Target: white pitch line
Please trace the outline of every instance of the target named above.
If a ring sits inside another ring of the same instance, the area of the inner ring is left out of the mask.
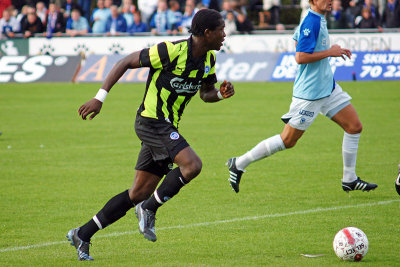
[[[283,213],[271,214],[256,216],[251,216],[211,222],[196,223],[192,224],[171,226],[167,227],[163,227],[157,228],[157,231],[168,230],[173,229],[177,229],[206,226],[228,223],[245,221],[262,219],[269,218],[284,217],[288,216],[297,215],[307,214],[321,212],[332,211],[344,209],[366,207],[370,206],[385,205],[397,202],[400,202],[398,198],[397,200],[391,200],[360,204],[343,206],[332,207],[326,208],[320,208],[298,211]],[[49,242],[38,244],[0,249],[0,252],[6,252],[24,250],[35,248],[44,247],[66,243],[69,241],[56,241],[54,242]],[[125,232],[118,232],[96,236],[94,239],[102,238],[113,237],[132,234],[138,233],[138,231],[127,231]]]

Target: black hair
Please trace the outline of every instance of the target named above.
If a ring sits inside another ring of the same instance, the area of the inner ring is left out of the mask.
[[[218,11],[211,9],[200,9],[194,16],[192,22],[191,29],[188,31],[193,34],[191,35],[198,36],[203,36],[206,29],[213,30],[214,30],[219,26],[221,25],[221,20],[223,20],[222,16],[221,15]]]

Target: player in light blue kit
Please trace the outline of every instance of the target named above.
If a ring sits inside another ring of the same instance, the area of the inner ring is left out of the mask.
[[[343,168],[342,189],[347,192],[354,190],[368,191],[377,188],[377,184],[369,183],[360,179],[355,172],[358,146],[362,125],[356,111],[350,102],[351,98],[335,81],[329,62],[329,57],[351,58],[351,51],[336,45],[330,46],[329,38],[325,16],[331,9],[331,0],[309,0],[311,7],[308,14],[300,24],[293,37],[296,45],[296,61],[299,65],[298,73],[294,83],[292,102],[288,113],[281,117],[286,124],[281,134],[276,135],[262,141],[249,151],[241,156],[228,159],[227,165],[229,170],[229,181],[234,191],[238,194],[240,180],[245,168],[251,163],[283,150],[294,147],[305,131],[313,122],[319,113],[325,115],[344,129],[344,133],[342,150],[343,156]]]

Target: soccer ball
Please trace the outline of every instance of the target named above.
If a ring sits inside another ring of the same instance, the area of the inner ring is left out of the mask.
[[[347,227],[340,230],[335,236],[333,243],[333,248],[337,256],[341,259],[345,261],[360,261],[368,253],[369,243],[367,237],[363,231],[357,228],[353,227]]]

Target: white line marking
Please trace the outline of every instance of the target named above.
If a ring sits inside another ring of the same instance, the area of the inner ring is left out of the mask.
[[[398,198],[397,200],[391,200],[368,203],[353,205],[341,206],[326,208],[319,208],[300,211],[289,212],[285,213],[269,214],[258,216],[251,216],[211,222],[196,223],[192,224],[171,226],[167,227],[163,227],[157,228],[157,231],[195,227],[207,226],[228,223],[237,222],[270,218],[283,217],[295,215],[307,214],[321,212],[332,211],[344,209],[366,207],[370,206],[385,205],[397,202],[400,202]],[[38,244],[25,246],[5,248],[0,250],[0,252],[6,252],[24,250],[35,248],[57,245],[69,242],[70,241],[56,241],[54,242],[49,242]],[[108,234],[99,235],[92,239],[115,237],[125,235],[135,234],[139,231],[127,231],[125,232],[116,232]]]

